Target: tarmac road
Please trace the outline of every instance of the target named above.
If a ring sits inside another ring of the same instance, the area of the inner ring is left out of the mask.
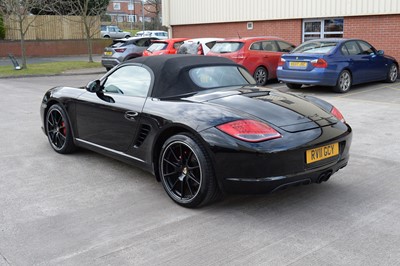
[[[377,83],[356,87],[347,94],[332,94],[329,89],[320,87],[303,89],[302,92],[313,94],[329,101],[339,108],[353,128],[354,134],[349,165],[337,173],[327,183],[292,188],[269,195],[253,196],[229,196],[219,203],[197,210],[185,209],[174,204],[151,175],[128,165],[91,152],[82,150],[71,155],[59,155],[52,150],[40,128],[39,107],[44,91],[55,85],[81,86],[100,75],[88,75],[3,79],[0,83],[0,148],[0,265],[319,265],[400,265],[400,145],[398,116],[400,112],[400,82],[392,84]],[[271,87],[288,90],[283,84],[270,84]]]

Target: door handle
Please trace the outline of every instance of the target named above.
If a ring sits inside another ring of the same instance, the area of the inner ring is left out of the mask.
[[[137,112],[129,111],[125,113],[124,117],[129,120],[135,120],[138,115],[138,114]]]

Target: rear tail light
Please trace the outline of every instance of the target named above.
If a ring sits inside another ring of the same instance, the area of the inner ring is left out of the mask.
[[[319,58],[321,59],[315,59],[309,62],[315,67],[318,68],[326,68],[328,67],[328,63],[323,59]]]
[[[342,122],[345,122],[345,120],[343,116],[339,110],[337,108],[333,107],[332,106],[331,114],[335,116],[336,118]]]
[[[113,50],[118,53],[123,53],[126,49],[127,48],[118,48]]]
[[[286,60],[283,58],[282,57],[278,63],[278,66],[283,66],[285,64]]]
[[[258,121],[252,120],[235,120],[237,121],[230,122],[217,126],[218,129],[227,134],[238,139],[248,142],[259,142],[279,138],[281,137],[281,134],[267,124]]]

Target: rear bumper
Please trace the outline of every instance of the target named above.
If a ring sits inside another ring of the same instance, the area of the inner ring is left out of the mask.
[[[101,62],[103,66],[103,67],[108,68],[112,68],[120,63],[121,62],[117,59],[111,58],[105,58],[101,60]]]
[[[269,177],[254,179],[245,179],[227,178],[223,180],[223,190],[228,193],[241,194],[262,194],[269,193],[285,189],[289,187],[314,183],[319,183],[327,181],[333,174],[347,165],[349,158],[350,157],[343,158],[337,163],[297,174]]]
[[[325,69],[313,69],[312,71],[290,70],[286,69],[282,69],[282,67],[277,67],[277,79],[286,83],[302,84],[311,85],[334,86],[336,85],[338,77],[337,73],[332,71],[328,71]]]

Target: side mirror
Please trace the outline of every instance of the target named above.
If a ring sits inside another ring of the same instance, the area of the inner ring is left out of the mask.
[[[379,55],[384,55],[384,51],[382,50],[378,50],[377,53]]]
[[[95,93],[100,92],[102,89],[100,84],[100,80],[96,80],[89,82],[86,87],[86,90],[90,92]]]

